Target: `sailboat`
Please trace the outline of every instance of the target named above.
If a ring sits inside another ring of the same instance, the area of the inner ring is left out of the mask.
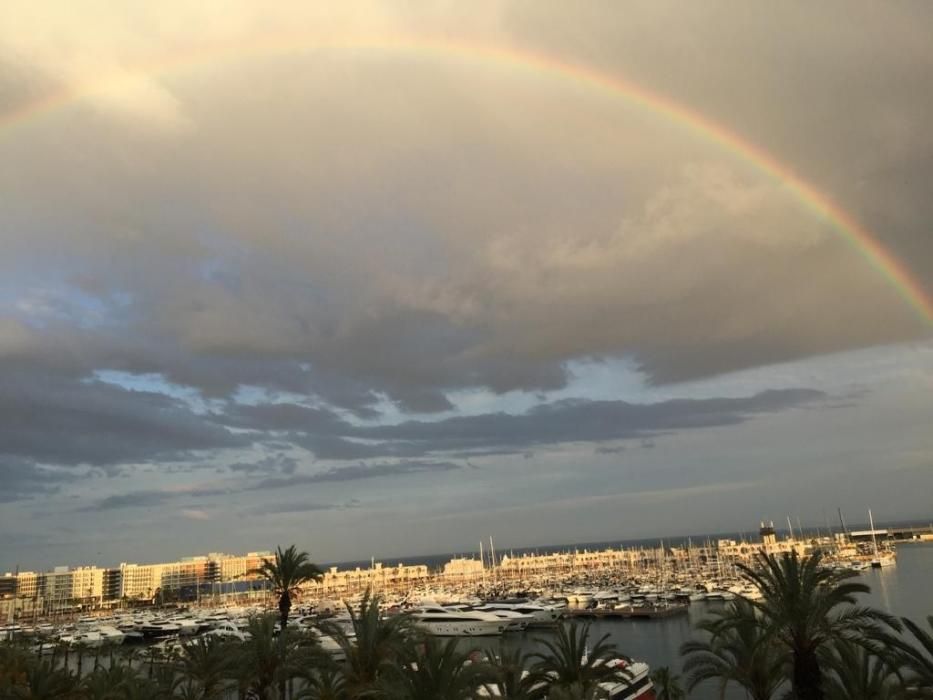
[[[872,539],[873,547],[873,556],[871,563],[871,568],[882,568],[896,564],[896,558],[894,553],[889,551],[883,551],[879,552],[877,544],[875,529],[871,509],[869,509],[869,516]]]

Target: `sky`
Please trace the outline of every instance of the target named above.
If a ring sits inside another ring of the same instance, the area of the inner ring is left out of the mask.
[[[927,2],[566,2],[144,2],[7,0],[0,13],[0,570],[167,560],[198,553],[251,551],[295,543],[321,562],[473,551],[491,535],[502,548],[754,529],[762,518],[821,524],[840,507],[852,521],[933,517],[933,320],[921,309],[933,294],[933,90],[933,5]],[[795,187],[790,172],[870,234],[889,262],[873,257]]]

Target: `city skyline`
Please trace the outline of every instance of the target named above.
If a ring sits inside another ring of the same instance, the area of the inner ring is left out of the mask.
[[[870,508],[883,521],[928,517],[933,483],[933,204],[927,186],[933,178],[931,4],[849,2],[760,8],[658,1],[582,6],[504,1],[472,7],[375,2],[337,8],[327,4],[231,2],[223,8],[102,1],[92,13],[16,0],[0,8],[0,532],[0,571],[72,563],[170,559],[185,551],[258,551],[293,541],[319,561],[350,561],[471,551],[489,535],[512,547],[743,531],[763,518],[819,523],[839,506],[856,521]]]

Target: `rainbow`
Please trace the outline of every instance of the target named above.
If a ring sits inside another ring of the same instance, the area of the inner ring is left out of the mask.
[[[694,110],[618,76],[605,73],[586,65],[574,63],[529,50],[503,47],[447,37],[437,38],[404,35],[351,37],[277,36],[257,40],[215,43],[177,52],[135,65],[130,70],[69,86],[36,99],[0,116],[0,139],[18,126],[27,125],[81,100],[130,80],[164,74],[224,60],[235,60],[245,56],[283,54],[333,50],[350,51],[384,51],[488,64],[497,68],[528,72],[547,78],[569,81],[585,88],[623,99],[633,105],[661,116],[673,124],[725,149],[760,172],[778,181],[812,214],[828,222],[875,271],[881,275],[927,326],[933,326],[933,299],[905,265],[880,242],[879,238],[812,184],[763,149]]]

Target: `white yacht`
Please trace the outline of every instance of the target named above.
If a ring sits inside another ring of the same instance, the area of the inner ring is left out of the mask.
[[[599,695],[610,700],[651,700],[655,697],[653,684],[650,677],[650,668],[647,663],[620,659],[615,659],[609,662],[610,666],[617,667],[621,666],[628,671],[629,676],[625,681],[617,682],[600,683],[600,689],[604,692]]]
[[[428,605],[412,609],[407,613],[415,620],[417,624],[430,634],[437,636],[496,636],[502,634],[508,627],[508,622],[492,613],[476,611],[458,611],[450,610],[441,606],[432,606]]]
[[[112,625],[107,624],[103,625],[100,625],[96,630],[101,637],[104,644],[110,644],[119,645],[123,644],[126,636],[124,632],[121,631]]]
[[[235,639],[239,641],[246,641],[246,635],[238,626],[228,620],[223,622],[217,622],[213,629],[205,633],[205,636],[218,637],[226,639]]]
[[[507,631],[524,631],[534,619],[530,616],[511,609],[506,609],[496,608],[492,606],[480,606],[473,608],[460,608],[459,606],[453,609],[458,610],[474,611],[490,613],[500,618],[508,624]]]
[[[143,634],[146,639],[158,639],[170,636],[174,636],[178,635],[181,629],[179,625],[165,620],[153,620],[139,626],[138,630]]]
[[[528,626],[542,626],[555,624],[560,619],[562,612],[556,607],[529,602],[497,602],[493,601],[486,604],[483,609],[492,609],[513,611],[525,615],[530,616],[531,620]]]
[[[97,631],[91,631],[77,630],[71,633],[62,635],[59,639],[63,643],[73,646],[78,646],[88,648],[95,648],[100,647],[103,643],[103,638]]]

